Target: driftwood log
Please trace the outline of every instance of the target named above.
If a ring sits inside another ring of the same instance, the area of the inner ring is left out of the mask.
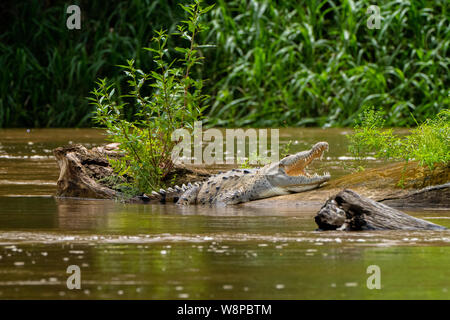
[[[443,208],[450,208],[450,182],[448,183],[432,186],[427,187],[416,191],[409,192],[408,194],[396,197],[388,197],[378,201],[388,205],[394,207],[421,207],[436,208],[434,207]]]
[[[383,204],[362,196],[351,190],[345,189],[327,201],[317,214],[315,220],[320,230],[336,230],[351,231],[374,230],[446,230],[446,228],[418,218],[413,217]]]
[[[112,144],[101,147],[97,147],[90,150],[79,144],[68,147],[60,147],[53,150],[54,155],[60,168],[60,175],[57,182],[57,196],[64,197],[94,198],[99,199],[112,199],[118,196],[117,191],[101,183],[101,180],[114,174],[112,169],[109,164],[108,157],[118,158],[117,148],[117,144]]]

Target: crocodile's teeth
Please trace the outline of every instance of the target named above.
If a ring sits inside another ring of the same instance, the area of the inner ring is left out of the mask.
[[[172,188],[170,187],[166,190],[169,192],[173,192],[176,191]]]
[[[182,191],[182,188],[177,185],[174,187],[177,191]]]
[[[184,190],[188,189],[187,188],[187,187],[184,183],[182,186],[183,191]]]
[[[164,194],[167,192],[163,189],[160,189],[159,192],[160,194]]]
[[[152,191],[151,194],[155,196],[160,196],[160,194],[154,191]]]

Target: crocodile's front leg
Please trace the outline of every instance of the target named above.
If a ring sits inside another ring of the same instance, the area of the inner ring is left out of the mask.
[[[178,205],[187,205],[196,204],[197,202],[198,195],[201,188],[201,184],[200,186],[196,186],[194,185],[191,187],[183,193],[177,202]]]

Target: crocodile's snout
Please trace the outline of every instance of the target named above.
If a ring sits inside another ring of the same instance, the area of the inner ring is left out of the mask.
[[[306,170],[307,166],[314,160],[318,158],[322,158],[325,151],[328,151],[329,146],[327,142],[318,142],[310,150],[305,152],[301,152],[283,159],[281,162],[287,175],[292,176],[299,176],[312,177]],[[321,177],[326,177],[330,175],[326,171]],[[314,177],[319,177],[320,175],[314,173]]]

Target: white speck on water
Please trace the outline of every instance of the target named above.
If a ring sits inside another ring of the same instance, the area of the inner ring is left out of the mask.
[[[206,236],[202,239],[205,241],[209,241],[214,239],[211,237]]]
[[[285,287],[285,285],[283,284],[278,284],[274,287],[279,290],[286,288]]]
[[[181,293],[177,296],[182,299],[187,299],[189,296],[189,294],[185,293]]]
[[[85,252],[82,250],[70,250],[69,253],[72,254],[82,254]]]
[[[63,260],[64,261],[68,261],[70,259],[68,257],[64,257]]]
[[[226,285],[228,284],[224,285],[223,284],[223,289],[226,290],[232,290],[233,288],[233,286],[231,285]]]
[[[49,280],[51,282],[57,282],[57,278],[53,277],[50,277]]]
[[[60,291],[59,294],[61,296],[65,296],[66,293],[64,291]]]
[[[84,290],[84,294],[89,295],[90,294],[90,290],[86,289]]]
[[[183,286],[176,286],[175,289],[177,291],[182,291],[183,290]]]
[[[160,253],[162,255],[166,255],[167,253],[167,251],[165,250],[161,250]]]
[[[335,242],[340,243],[343,241],[339,238],[337,238],[336,237]]]
[[[262,243],[257,245],[260,247],[267,247],[268,245],[269,244]]]
[[[82,267],[87,267],[90,265],[88,263],[84,263],[83,262]]]
[[[357,287],[358,284],[355,282],[348,282],[344,284],[346,285],[344,286],[349,287]]]
[[[117,291],[118,295],[123,295],[124,291],[123,290],[119,290]]]
[[[334,288],[336,288],[336,283],[331,283],[331,285],[330,286]]]
[[[317,252],[317,249],[308,249],[305,251],[310,252]]]
[[[26,263],[24,262],[18,261],[13,263],[15,264],[13,265],[18,266],[22,266]]]

